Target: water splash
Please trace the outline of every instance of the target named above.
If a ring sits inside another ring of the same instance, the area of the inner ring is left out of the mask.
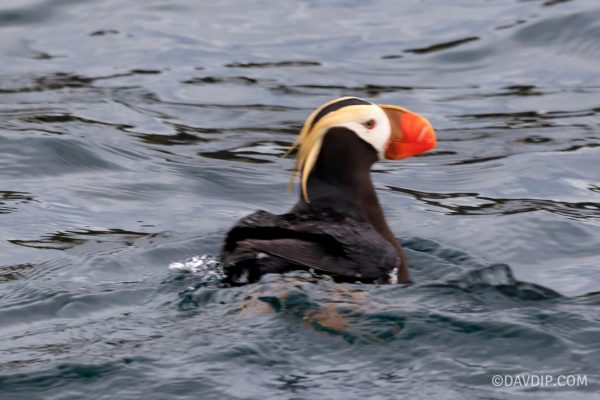
[[[396,266],[389,275],[391,284],[397,284],[398,282],[398,267]]]
[[[189,273],[201,277],[203,281],[220,281],[225,277],[221,267],[220,262],[217,257],[205,254],[200,256],[194,256],[183,261],[171,262],[167,267],[172,271]]]

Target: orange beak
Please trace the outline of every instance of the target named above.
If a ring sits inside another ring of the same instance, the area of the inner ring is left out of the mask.
[[[387,115],[390,121],[392,132],[385,151],[385,158],[392,160],[397,160],[417,155],[432,149],[436,147],[436,135],[434,130],[428,120],[421,116],[406,109],[400,107],[389,105],[380,105]]]

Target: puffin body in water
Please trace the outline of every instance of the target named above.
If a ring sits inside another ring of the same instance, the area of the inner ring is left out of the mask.
[[[291,150],[299,148],[295,170],[301,174],[301,190],[299,202],[286,214],[276,215],[260,210],[242,219],[228,232],[222,252],[222,263],[226,277],[222,283],[229,285],[239,285],[258,281],[265,273],[279,273],[295,270],[311,270],[328,275],[341,282],[389,283],[391,272],[397,269],[397,283],[409,282],[408,264],[401,248],[386,222],[371,180],[370,169],[374,162],[384,158],[397,160],[419,154],[435,147],[436,139],[434,130],[425,118],[400,107],[376,104],[354,97],[344,97],[329,102],[316,109],[308,118]]]

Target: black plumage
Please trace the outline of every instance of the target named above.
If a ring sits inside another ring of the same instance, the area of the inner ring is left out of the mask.
[[[396,265],[396,254],[393,247],[367,222],[358,220],[342,215],[332,209],[315,213],[310,210],[280,215],[276,215],[260,210],[242,219],[228,234],[224,248],[223,260],[227,277],[225,282],[233,284],[254,282],[267,273],[280,273],[292,270],[305,270],[310,269],[330,275],[339,281],[386,282],[389,274]]]
[[[340,127],[329,129],[325,135],[320,153],[308,180],[309,203],[302,197],[292,210],[286,214],[276,215],[260,210],[242,219],[227,233],[222,255],[222,261],[226,277],[223,283],[235,285],[258,281],[263,274],[312,269],[334,277],[337,281],[388,282],[390,273],[398,266],[400,282],[408,280],[407,266],[401,249],[386,223],[370,178],[370,168],[378,158],[375,150],[350,130]]]

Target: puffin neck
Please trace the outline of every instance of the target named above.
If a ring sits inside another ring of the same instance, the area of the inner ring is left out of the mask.
[[[306,203],[301,192],[300,199],[292,211],[309,210],[320,212],[333,211],[337,214],[367,221],[394,247],[400,259],[398,278],[400,283],[407,283],[409,279],[407,263],[401,247],[395,238],[386,221],[371,180],[370,169],[372,165],[378,158],[376,151],[367,143],[361,139],[352,131],[346,128],[332,128],[325,135],[319,156],[307,182],[308,195],[310,203]]]
[[[311,209],[334,209],[339,213],[370,220],[366,212],[371,208],[373,200],[379,206],[370,175],[370,168],[377,159],[377,153],[370,145],[361,139],[352,131],[346,128],[337,127],[329,130],[325,135],[317,161],[310,174],[307,184],[307,190]]]

